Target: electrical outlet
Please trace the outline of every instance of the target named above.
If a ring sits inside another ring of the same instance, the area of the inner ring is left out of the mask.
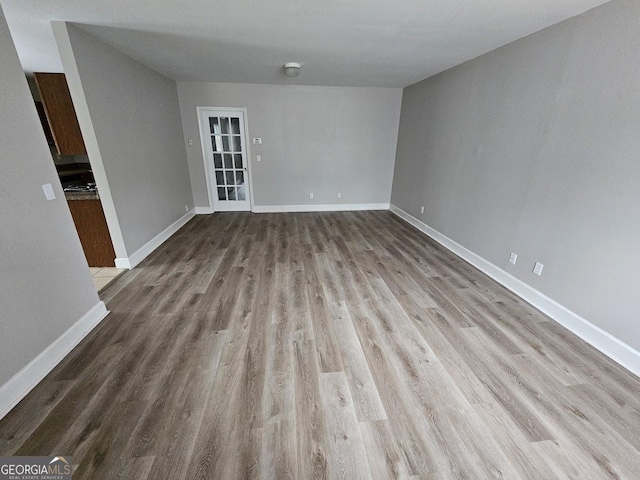
[[[262,139],[257,137],[252,139],[252,143],[255,145],[259,145],[262,144]]]
[[[342,198],[342,196],[341,192],[339,192],[337,193],[337,197],[338,199]]]
[[[421,214],[424,214],[424,208],[426,207],[422,206],[421,205],[421,210],[420,208]]]
[[[185,211],[188,212],[189,210],[189,209],[188,205],[185,205]]]
[[[534,267],[533,272],[534,273],[539,276],[541,275],[544,265],[539,262],[536,262]]]
[[[193,139],[189,138],[188,141],[188,145],[193,146]]]
[[[510,255],[509,262],[511,264],[515,265],[517,260],[518,255],[517,254],[512,252]]]
[[[261,161],[261,155],[256,155],[256,161],[259,162]]]
[[[309,194],[310,199],[313,199],[314,198],[314,194],[312,193]]]

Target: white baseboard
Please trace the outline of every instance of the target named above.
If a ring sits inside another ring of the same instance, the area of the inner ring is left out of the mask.
[[[389,210],[390,204],[388,203],[377,203],[375,204],[320,204],[298,205],[254,205],[252,211],[255,213],[281,213],[285,212],[289,213],[300,212],[312,212],[335,211],[351,211],[374,210]]]
[[[622,341],[540,292],[439,232],[396,206],[392,204],[389,209],[398,216],[480,270],[529,303],[556,321],[601,352],[636,375],[640,377],[640,353]]]
[[[169,226],[128,257],[115,259],[115,264],[117,268],[123,268],[132,269],[141,262],[149,255],[183,226],[192,218],[195,216],[195,209],[194,208]]]
[[[118,268],[123,268],[130,269],[134,267],[132,267],[128,257],[123,258],[121,257],[115,259],[115,267]]]
[[[86,335],[96,327],[108,315],[104,302],[100,301],[34,359],[17,373],[8,381],[0,387],[0,419],[12,410],[28,393],[84,339]]]
[[[213,213],[210,207],[195,207],[195,213],[196,215],[207,214],[211,214]]]

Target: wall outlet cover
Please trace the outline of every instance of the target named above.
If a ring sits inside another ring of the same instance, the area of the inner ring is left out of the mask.
[[[512,252],[510,255],[509,262],[511,264],[515,265],[517,260],[517,254]]]
[[[536,262],[534,267],[533,272],[534,273],[539,276],[541,275],[544,265],[539,262]]]
[[[42,186],[46,199],[50,201],[55,199],[56,197],[53,188],[51,184],[43,184]]]

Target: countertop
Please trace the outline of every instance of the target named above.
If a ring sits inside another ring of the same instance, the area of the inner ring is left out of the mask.
[[[84,200],[99,200],[99,195],[97,191],[90,192],[84,191],[71,191],[69,192],[64,192],[67,201]]]

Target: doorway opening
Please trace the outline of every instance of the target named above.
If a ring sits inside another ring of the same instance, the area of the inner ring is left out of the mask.
[[[88,264],[96,290],[101,290],[126,270],[116,268],[115,261],[116,256],[90,162],[71,98],[65,75],[61,73],[38,72],[26,77],[30,88],[62,187]]]

